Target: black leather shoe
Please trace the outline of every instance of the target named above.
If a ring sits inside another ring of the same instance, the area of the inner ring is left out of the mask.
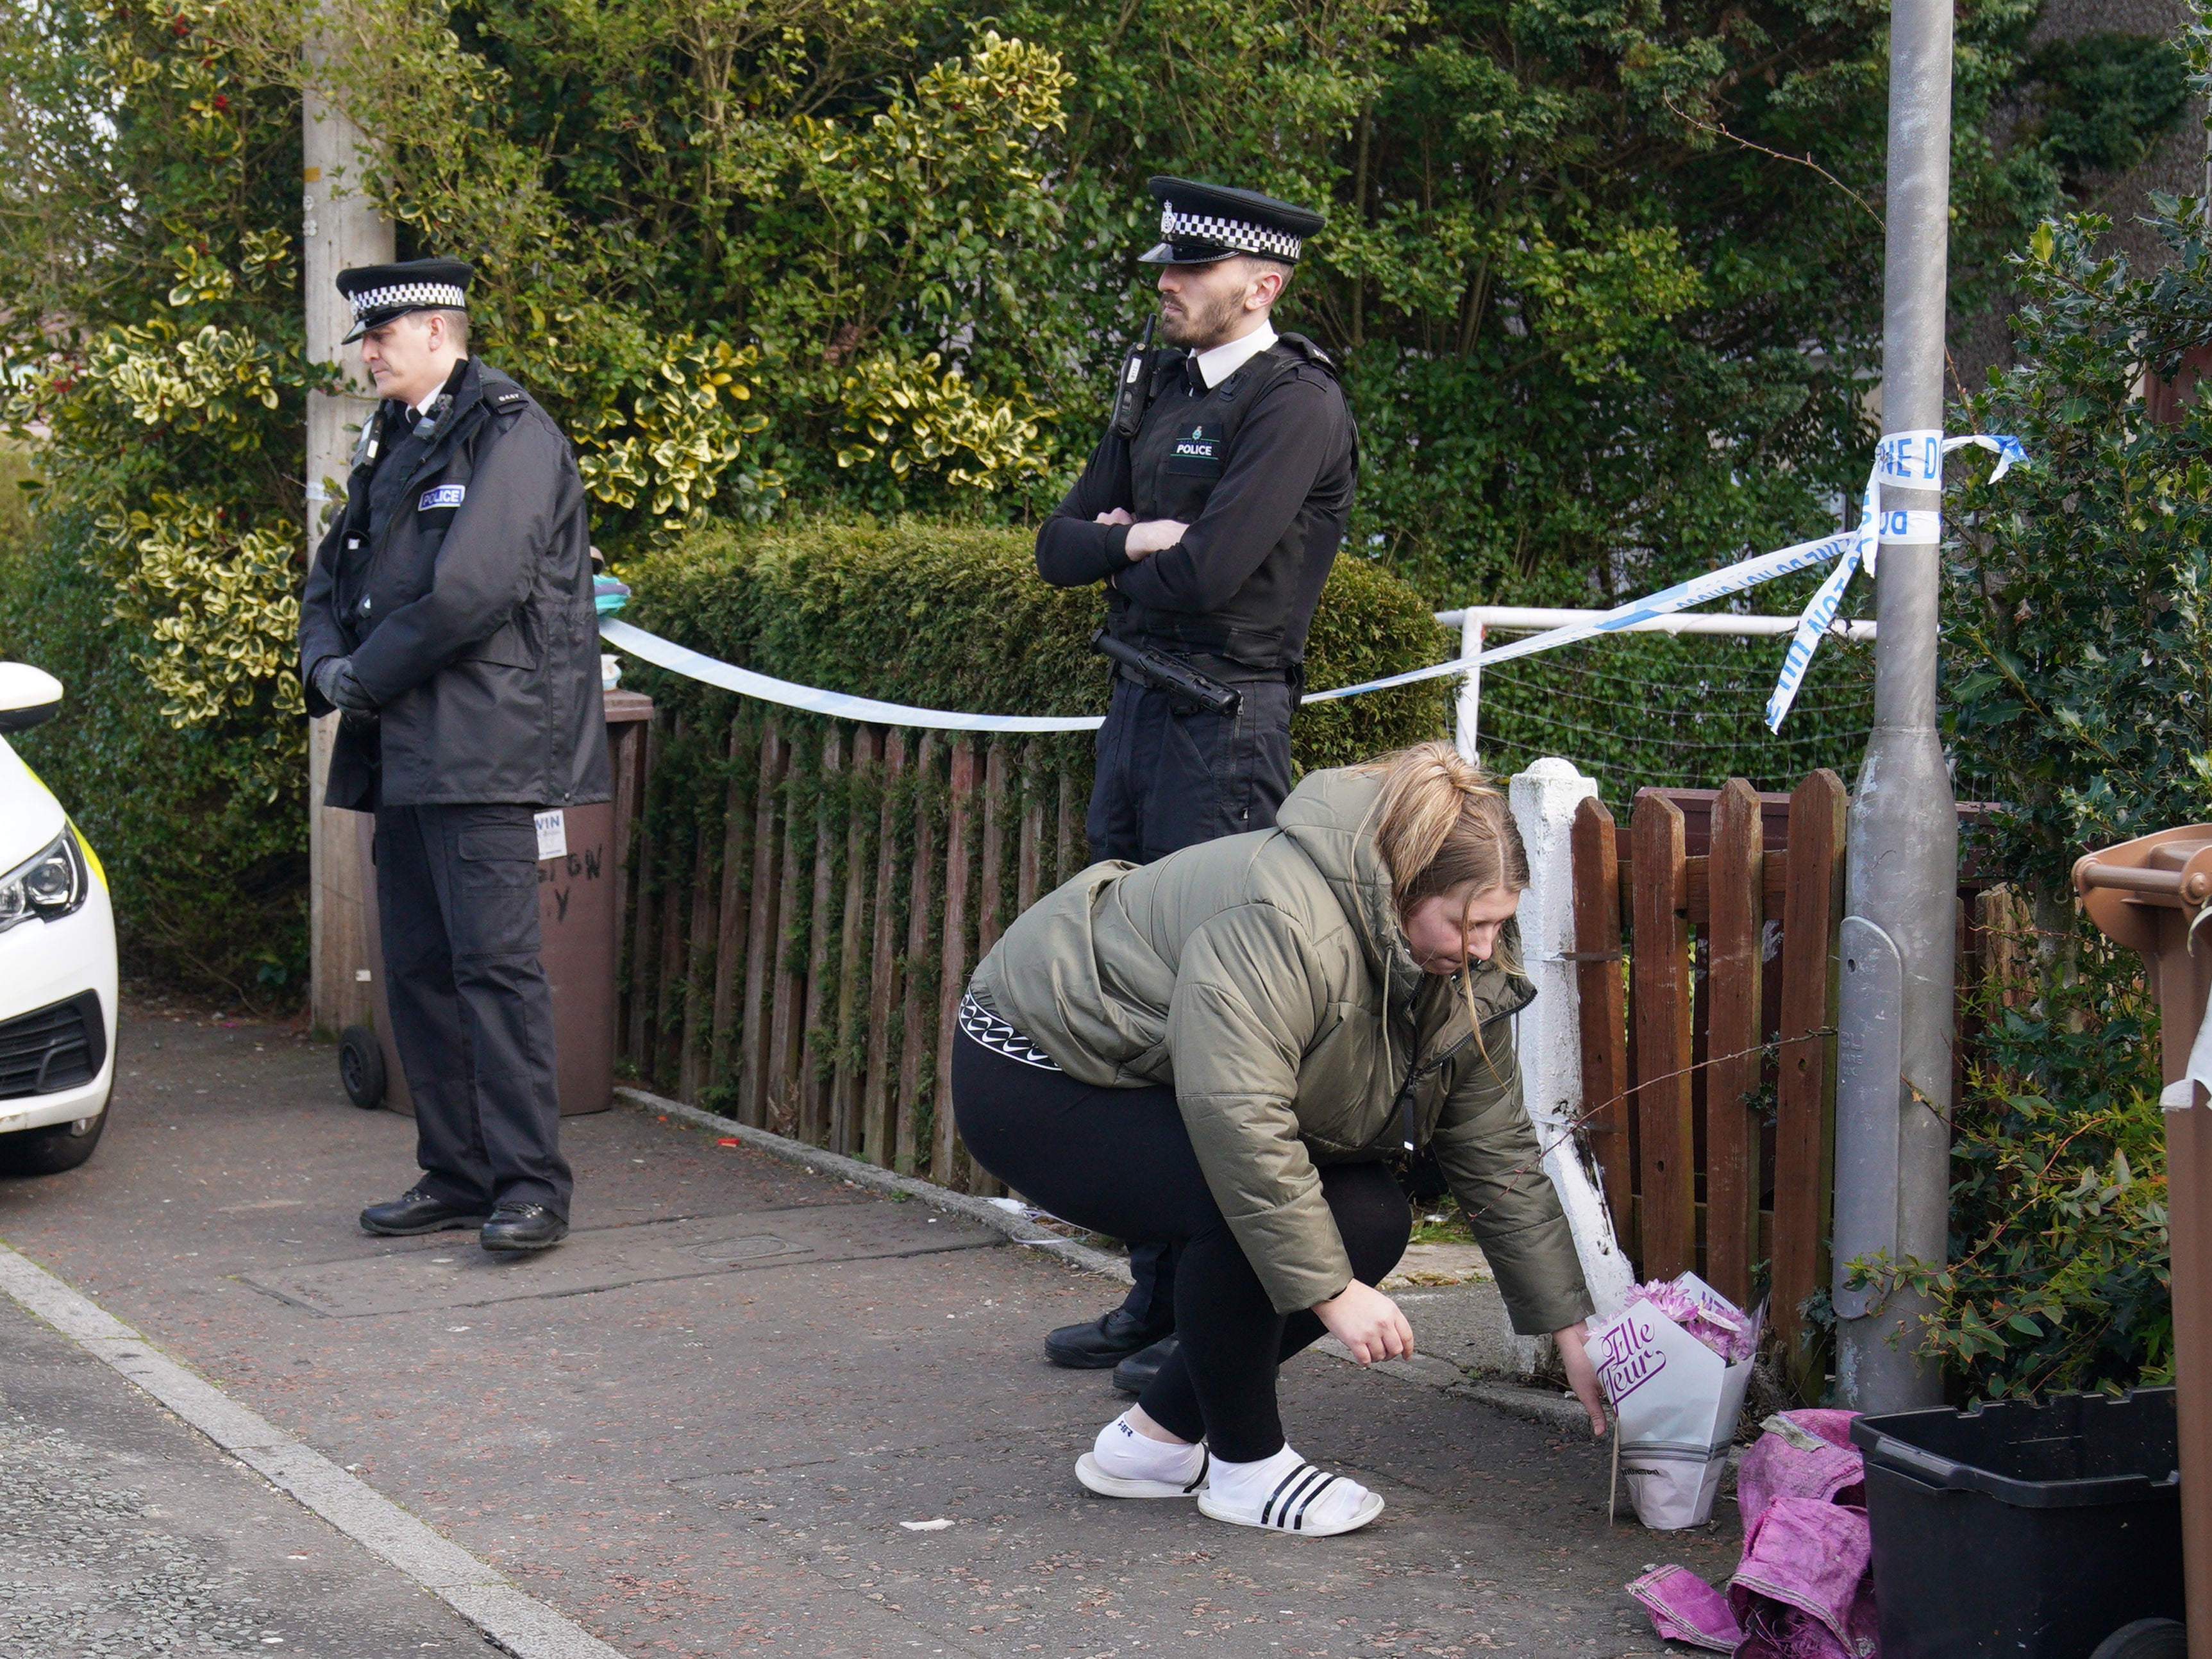
[[[1171,1334],[1120,1362],[1113,1370],[1112,1383],[1118,1391],[1133,1396],[1141,1395],[1169,1358],[1179,1350],[1179,1336]]]
[[[1070,1369],[1105,1369],[1115,1365],[1158,1340],[1158,1334],[1119,1306],[1095,1322],[1060,1328],[1049,1332],[1045,1340],[1046,1351],[1053,1364]]]
[[[449,1230],[479,1227],[489,1218],[486,1210],[480,1206],[453,1204],[434,1197],[418,1188],[410,1189],[397,1200],[369,1206],[359,1214],[360,1225],[369,1233],[388,1236],[410,1236]]]
[[[501,1202],[480,1231],[479,1243],[485,1250],[497,1252],[528,1252],[550,1248],[566,1238],[569,1224],[540,1204]]]

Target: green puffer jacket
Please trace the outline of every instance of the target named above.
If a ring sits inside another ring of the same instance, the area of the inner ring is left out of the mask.
[[[1316,1164],[1371,1159],[1399,1150],[1408,1135],[1433,1148],[1490,1261],[1516,1330],[1528,1335],[1561,1328],[1593,1311],[1571,1234],[1524,1108],[1509,1018],[1534,996],[1526,981],[1487,965],[1474,969],[1479,1039],[1458,980],[1425,975],[1415,965],[1395,913],[1387,872],[1365,825],[1380,784],[1349,769],[1310,774],[1283,804],[1276,830],[1222,838],[1139,867],[1107,862],[1088,868],[1021,915],[975,971],[969,990],[1079,1079],[1101,1087],[1173,1084],[1207,1184],[1279,1312],[1304,1310],[1341,1292],[1353,1275],[1316,1173]]]

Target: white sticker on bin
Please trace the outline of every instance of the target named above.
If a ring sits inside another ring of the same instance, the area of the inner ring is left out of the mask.
[[[564,812],[556,809],[536,813],[534,820],[538,840],[538,856],[540,860],[566,857],[568,853]]]

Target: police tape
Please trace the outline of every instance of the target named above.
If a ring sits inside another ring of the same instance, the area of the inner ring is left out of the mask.
[[[2021,445],[2011,436],[1976,434],[1945,440],[1936,432],[1892,434],[1879,446],[1856,529],[1796,544],[1709,572],[1599,616],[1481,652],[1478,662],[1484,668],[1626,629],[1835,560],[1836,567],[1802,611],[1765,714],[1770,729],[1778,730],[1804,677],[1820,636],[1832,630],[1843,592],[1861,562],[1872,573],[1880,544],[1931,544],[1940,540],[1940,514],[1923,510],[1880,511],[1881,483],[1917,489],[1941,488],[1941,455],[1966,444],[1983,447],[1998,456],[1992,483],[2025,456]],[[1378,680],[1341,692],[1308,696],[1307,702],[1464,673],[1470,664],[1461,659]]]
[[[1999,479],[2025,453],[2014,437],[1977,434],[1947,440],[1933,431],[1890,434],[1879,447],[1856,529],[1798,544],[1709,572],[1597,617],[1483,651],[1475,660],[1462,657],[1355,684],[1303,694],[1304,703],[1323,702],[1452,676],[1617,632],[1834,560],[1835,567],[1802,612],[1765,714],[1770,729],[1778,730],[1802,684],[1820,637],[1832,629],[1843,592],[1861,564],[1872,574],[1881,544],[1929,544],[1940,539],[1940,514],[1921,509],[1881,511],[1881,484],[1920,489],[1941,488],[1941,456],[1964,445],[1978,445],[1998,456],[1990,482]],[[1103,715],[1058,717],[1002,715],[926,708],[805,686],[727,664],[603,613],[599,621],[605,641],[656,666],[732,692],[836,719],[924,729],[1020,733],[1097,731]]]
[[[1862,499],[1858,526],[1840,540],[1847,543],[1832,572],[1820,585],[1803,611],[1764,716],[1770,730],[1778,732],[1802,684],[1821,636],[1830,629],[1843,594],[1862,562],[1870,576],[1876,571],[1879,548],[1883,545],[1932,545],[1941,541],[1940,511],[1885,508],[1880,494],[1885,485],[1941,491],[1942,455],[1969,444],[1990,450],[1998,459],[1989,482],[1999,481],[2026,453],[2017,439],[2002,434],[1972,434],[1946,440],[1935,430],[1917,430],[1887,435],[1879,446]]]
[[[1097,730],[1104,716],[1036,717],[973,714],[913,707],[801,685],[725,663],[604,614],[599,623],[603,640],[661,668],[726,690],[836,719],[925,729],[1030,733]]]

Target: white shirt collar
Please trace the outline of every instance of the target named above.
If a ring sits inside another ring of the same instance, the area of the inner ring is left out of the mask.
[[[1219,385],[1252,358],[1274,343],[1278,337],[1270,323],[1263,319],[1259,326],[1249,333],[1231,341],[1196,354],[1193,360],[1205,385],[1209,391]]]

